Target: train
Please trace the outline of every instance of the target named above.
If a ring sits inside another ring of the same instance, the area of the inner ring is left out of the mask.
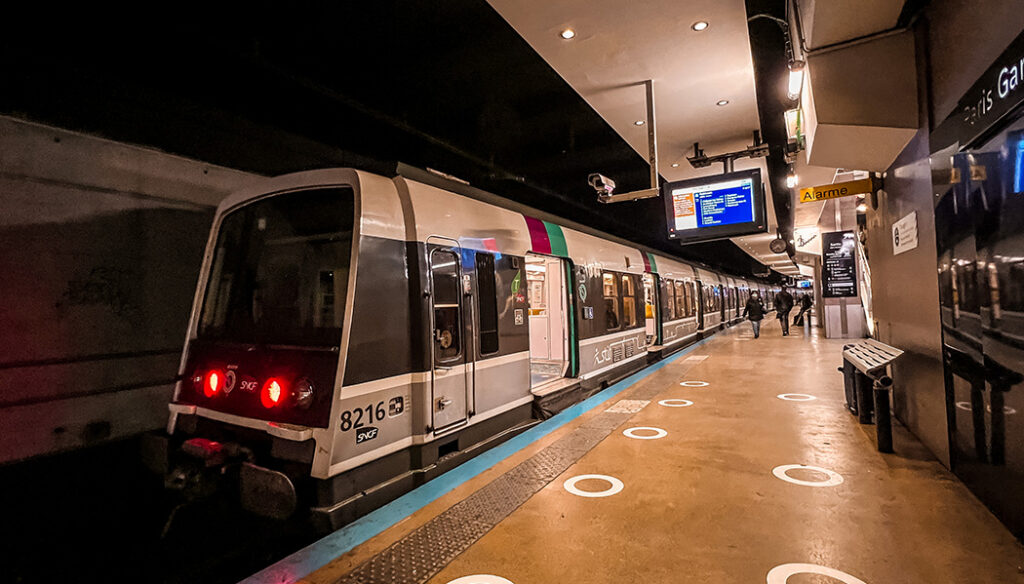
[[[354,169],[313,170],[267,179],[224,200],[217,209],[205,253],[161,453],[168,486],[196,498],[215,489],[232,488],[243,509],[269,517],[290,518],[301,509],[322,532],[336,529],[495,444],[560,411],[654,361],[740,321],[749,292],[757,289],[769,305],[776,289],[765,282],[733,277],[532,209],[437,173],[400,165],[392,178]]]

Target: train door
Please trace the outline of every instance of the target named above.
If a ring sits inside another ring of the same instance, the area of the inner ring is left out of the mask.
[[[659,287],[657,274],[645,273],[643,277],[646,323],[646,333],[647,345],[661,345],[662,343],[658,309],[659,305],[658,298]]]
[[[695,286],[697,293],[697,309],[698,331],[703,331],[705,326],[705,315],[707,312],[705,301],[705,290],[702,282],[698,279]]]
[[[468,274],[464,278],[460,262],[461,250],[453,241],[428,238],[428,248],[439,243],[445,247],[435,247],[429,252],[431,319],[432,340],[431,345],[432,371],[431,383],[432,397],[432,419],[435,432],[465,421],[467,416],[467,401],[471,380],[471,373],[467,364],[467,341],[465,333],[467,321],[463,300],[469,284]]]
[[[566,376],[569,367],[568,300],[565,259],[528,253],[525,259],[528,291],[529,315],[531,389]]]
[[[716,287],[716,295],[718,298],[720,306],[721,325],[725,325],[729,320],[726,318],[727,308],[729,301],[728,288],[724,285],[720,285]]]

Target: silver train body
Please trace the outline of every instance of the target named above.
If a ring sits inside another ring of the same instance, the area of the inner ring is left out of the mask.
[[[749,292],[758,288],[769,301],[774,291],[762,284],[729,277],[546,215],[464,185],[409,168],[392,178],[343,169],[305,172],[267,180],[257,188],[233,195],[220,204],[207,246],[168,425],[169,483],[188,489],[212,468],[234,480],[245,508],[283,518],[304,507],[325,530],[338,527],[489,446],[658,359],[739,320]]]

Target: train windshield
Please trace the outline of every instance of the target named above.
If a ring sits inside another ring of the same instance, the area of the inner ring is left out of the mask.
[[[198,334],[199,339],[244,343],[308,346],[335,346],[339,344],[345,305],[353,227],[353,191],[349,188],[324,188],[276,195],[243,207],[225,216],[220,227],[200,319]]]

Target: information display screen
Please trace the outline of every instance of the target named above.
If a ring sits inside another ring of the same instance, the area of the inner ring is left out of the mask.
[[[849,231],[842,232],[830,232],[822,234],[823,252],[822,279],[822,296],[828,298],[857,297],[857,278],[855,258],[856,248],[855,232]]]
[[[661,190],[666,203],[669,238],[689,243],[757,233],[766,231],[765,200],[759,169],[755,169],[710,177],[667,183]]]

